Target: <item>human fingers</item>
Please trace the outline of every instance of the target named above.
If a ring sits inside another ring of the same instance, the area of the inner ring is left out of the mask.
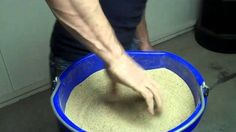
[[[154,97],[155,102],[154,103],[154,108],[156,105],[156,110],[157,112],[161,112],[162,110],[162,102],[159,92],[160,94],[160,87],[157,83],[152,80],[149,80],[148,86],[147,87],[152,93]]]
[[[140,92],[141,94],[144,98],[148,107],[148,112],[153,115],[155,114],[154,109],[154,101],[152,92],[148,89],[144,87],[143,87],[141,91]]]

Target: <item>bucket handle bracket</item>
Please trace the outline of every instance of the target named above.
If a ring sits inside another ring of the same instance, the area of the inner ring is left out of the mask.
[[[201,86],[201,87],[203,90],[203,94],[206,98],[209,94],[210,88],[209,89],[209,85],[208,87],[204,81]]]

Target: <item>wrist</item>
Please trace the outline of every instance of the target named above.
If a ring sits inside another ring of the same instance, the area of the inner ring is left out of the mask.
[[[119,65],[125,63],[129,58],[129,56],[124,52],[126,51],[122,52],[122,53],[118,55],[119,54],[112,55],[109,61],[107,63],[106,61],[107,68],[111,69],[112,68],[116,66],[117,65]]]

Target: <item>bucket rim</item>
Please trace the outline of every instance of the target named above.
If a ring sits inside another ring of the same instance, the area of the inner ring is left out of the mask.
[[[200,89],[200,103],[198,103],[193,112],[190,116],[174,128],[168,131],[171,132],[179,132],[183,131],[190,126],[196,121],[200,118],[204,111],[207,103],[207,96],[205,96],[205,82],[203,78],[196,68],[191,64],[182,58],[172,53],[164,51],[127,51],[128,56],[129,55],[142,54],[146,54],[153,55],[151,54],[158,55],[156,54],[163,55],[167,55],[167,56],[175,59],[179,62],[183,64],[190,70],[195,77]],[[61,80],[63,80],[64,76],[74,67],[83,61],[87,60],[88,58],[96,56],[94,53],[88,55],[80,60],[76,61],[63,72],[60,76],[55,78],[56,84],[55,88],[50,98],[51,105],[54,113],[59,120],[69,129],[75,132],[78,131],[82,132],[86,131],[84,130],[72,122],[63,112],[60,108],[59,104],[60,104],[58,100],[55,99],[59,98],[58,96],[58,89],[60,88],[61,84]]]

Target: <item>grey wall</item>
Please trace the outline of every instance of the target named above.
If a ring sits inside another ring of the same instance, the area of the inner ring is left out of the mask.
[[[4,95],[8,93],[12,92],[12,88],[10,83],[10,79],[9,81],[8,77],[5,67],[2,56],[0,54],[0,96]],[[1,54],[1,50],[0,52]]]
[[[155,42],[165,40],[175,36],[184,31],[190,27],[192,27],[195,23],[197,15],[199,0],[148,0],[147,9],[146,13],[149,32],[150,34],[150,40],[156,44]]]
[[[0,3],[0,49],[9,73],[11,82],[14,89],[20,89],[32,85],[37,82],[45,81],[49,79],[48,61],[49,45],[49,40],[51,32],[54,19],[46,4],[44,0],[19,0],[21,1],[13,0],[1,0]]]

